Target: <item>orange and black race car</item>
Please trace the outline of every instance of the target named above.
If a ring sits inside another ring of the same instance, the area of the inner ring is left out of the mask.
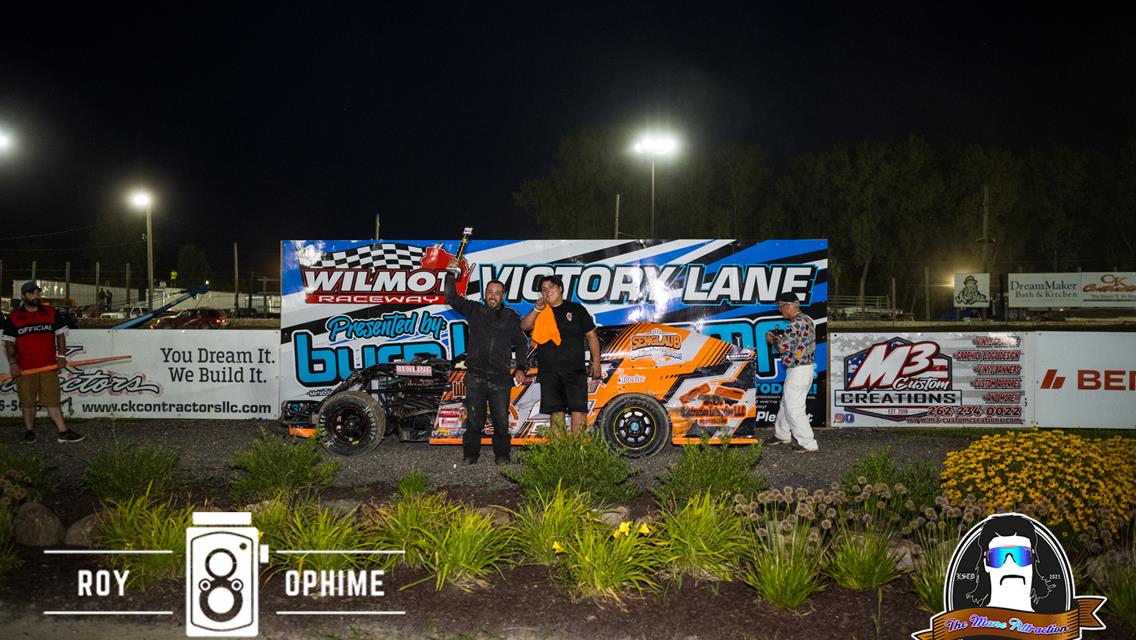
[[[651,456],[669,442],[684,444],[727,437],[734,443],[755,442],[755,386],[753,352],[685,328],[653,323],[636,324],[596,329],[601,341],[602,378],[589,381],[588,424],[596,426],[610,443],[629,457]],[[294,434],[311,435],[319,431],[326,448],[349,456],[370,450],[389,432],[403,439],[441,444],[460,444],[466,416],[463,407],[465,369],[437,359],[379,364],[354,373],[321,402],[310,401],[284,402],[281,420],[291,426]],[[530,369],[525,381],[512,389],[509,429],[515,444],[541,442],[550,417],[539,412],[540,390],[536,369]]]

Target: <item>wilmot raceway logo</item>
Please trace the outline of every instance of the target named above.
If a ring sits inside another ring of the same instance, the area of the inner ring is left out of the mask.
[[[344,250],[328,252],[318,256],[307,256],[300,271],[306,293],[305,299],[308,304],[437,304],[444,302],[444,287],[447,267],[452,256],[439,245],[424,248],[403,243],[383,242]],[[463,258],[461,275],[455,286],[459,294],[465,295],[472,271]]]
[[[953,363],[951,358],[941,352],[938,344],[930,341],[914,342],[896,336],[845,357],[843,362],[845,387],[836,391],[837,405],[849,412],[895,421],[928,415],[928,406],[961,404],[962,392],[953,388]]]
[[[1103,630],[1106,625],[1095,615],[1107,598],[1096,596],[1077,596],[1070,562],[1058,539],[1040,522],[1019,513],[1004,513],[991,516],[978,523],[962,537],[949,562],[944,583],[943,600],[945,610],[931,618],[931,628],[911,634],[915,640],[953,640],[966,638],[1076,640],[1083,637],[1083,630]]]

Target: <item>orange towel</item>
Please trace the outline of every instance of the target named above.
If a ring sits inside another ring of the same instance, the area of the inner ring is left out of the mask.
[[[561,338],[551,306],[546,305],[543,310],[538,313],[531,336],[534,346],[538,346],[551,340],[555,344],[559,346],[561,343]]]

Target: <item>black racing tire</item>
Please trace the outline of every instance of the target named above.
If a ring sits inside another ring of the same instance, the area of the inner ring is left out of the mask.
[[[600,427],[604,437],[610,445],[623,455],[630,458],[649,457],[659,452],[671,439],[671,426],[668,415],[659,401],[649,395],[630,393],[618,396],[607,404],[600,419]]]
[[[385,434],[385,412],[377,400],[365,392],[352,390],[341,392],[328,398],[321,407],[315,421],[318,437],[323,447],[334,454],[345,456],[358,456],[369,452],[379,445]]]

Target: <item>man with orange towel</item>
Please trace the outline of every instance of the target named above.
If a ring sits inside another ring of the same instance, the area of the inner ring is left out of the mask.
[[[521,329],[532,332],[532,340],[537,345],[538,381],[541,386],[541,412],[550,415],[554,425],[564,425],[564,413],[571,414],[571,430],[573,434],[583,431],[587,414],[588,376],[599,379],[602,374],[599,343],[593,318],[581,304],[563,299],[564,287],[560,276],[548,275],[540,279],[541,298],[521,321]],[[585,341],[591,356],[590,371],[584,359]]]

